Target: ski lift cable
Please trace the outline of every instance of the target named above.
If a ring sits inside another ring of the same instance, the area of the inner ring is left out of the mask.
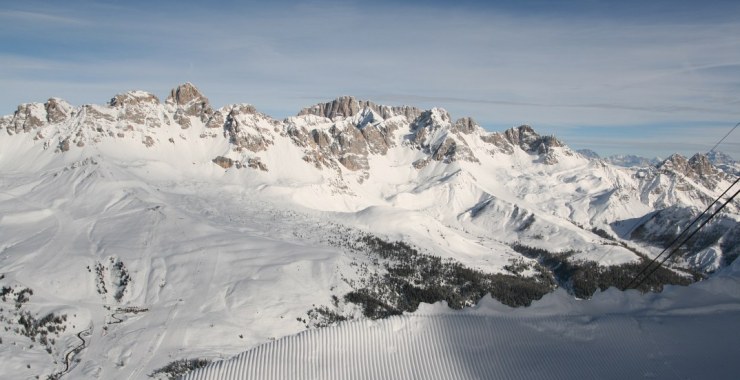
[[[710,209],[720,202],[723,196],[727,193],[740,181],[740,177],[738,177],[725,191],[716,198],[713,201],[703,212],[696,216],[688,226],[678,235],[656,256],[639,272],[634,277],[624,288],[623,290],[629,289],[632,284],[644,273],[664,254],[674,246],[691,228],[695,224],[708,213]]]
[[[733,128],[721,139],[712,147],[709,152],[711,152],[715,150],[733,131],[739,126],[740,126],[740,122],[736,123]]]
[[[648,273],[646,275],[640,282],[636,284],[635,288],[637,288],[659,268],[678,251],[679,248],[686,243],[702,228],[715,216],[740,193],[740,190],[738,190],[726,201],[716,210],[712,213],[708,219],[706,220],[684,240],[675,248],[655,267]]]
[[[728,204],[730,204],[739,193],[740,195],[740,189],[738,189],[730,198],[726,200],[724,204],[721,205],[718,209],[714,211],[712,215],[705,221],[688,237],[679,245],[680,246],[685,244],[702,228],[713,218]],[[676,248],[675,250],[661,261],[660,266],[672,257],[671,256],[677,252]]]
[[[683,230],[660,254],[655,257],[639,272],[634,277],[622,290],[626,290],[651,266],[674,244],[700,219],[732,188],[738,182],[739,176],[733,184],[729,187],[718,197]],[[738,126],[740,126],[740,122],[738,122],[706,153],[708,154],[715,150],[725,139],[731,135]],[[598,260],[600,260],[606,255],[604,255]]]

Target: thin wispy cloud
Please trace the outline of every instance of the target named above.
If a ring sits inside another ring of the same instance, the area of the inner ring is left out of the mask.
[[[440,104],[462,103],[471,104],[482,104],[508,106],[552,108],[577,108],[609,110],[643,111],[663,113],[674,113],[679,111],[722,112],[718,109],[686,106],[657,105],[651,106],[630,105],[626,104],[592,103],[576,104],[556,103],[517,102],[502,100],[473,99],[446,97],[442,97],[411,95],[381,95],[375,97],[375,99],[406,103],[431,102],[436,102]]]
[[[592,9],[586,13],[573,6],[562,12],[532,1],[505,8],[465,1],[459,7],[440,3],[409,2],[401,6],[382,2],[369,6],[351,2],[327,2],[264,4],[137,3],[133,4],[72,2],[3,11],[0,81],[5,90],[0,95],[0,106],[8,112],[19,103],[58,95],[76,103],[98,102],[126,89],[141,88],[162,96],[174,85],[188,80],[198,85],[216,106],[246,101],[277,117],[289,116],[311,102],[325,101],[340,95],[351,95],[381,102],[444,107],[455,116],[472,116],[485,126],[514,125],[526,122],[557,133],[580,126],[608,128],[621,125],[680,122],[708,123],[729,122],[739,118],[740,62],[740,22],[726,15],[739,6],[725,5],[726,9],[694,11],[687,3],[677,4],[675,12],[661,12],[662,18],[635,15],[606,2],[588,2]],[[28,30],[28,17],[55,18],[37,29]],[[13,31],[24,29],[27,33],[13,39]]]
[[[42,23],[64,24],[69,25],[82,25],[86,23],[83,20],[72,17],[62,16],[55,14],[46,13],[38,11],[14,10],[0,10],[0,18],[3,22],[14,21],[12,22]]]

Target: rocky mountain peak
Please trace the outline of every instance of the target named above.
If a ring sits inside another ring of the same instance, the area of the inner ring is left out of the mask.
[[[729,155],[719,151],[711,150],[707,155],[708,160],[712,163],[712,165],[725,172],[731,175],[740,176],[740,162],[736,161]]]
[[[192,123],[189,117],[197,117],[204,123],[208,122],[214,112],[210,105],[209,101],[192,83],[187,82],[171,90],[170,94],[166,100],[167,104],[176,108],[174,116],[175,121],[184,129],[189,128]]]
[[[25,132],[29,132],[34,129],[42,127],[45,123],[47,116],[46,110],[43,104],[37,103],[26,103],[18,106],[11,119],[9,124],[6,129],[9,134]]]
[[[124,93],[115,95],[110,101],[109,106],[118,108],[128,106],[137,106],[143,104],[151,104],[156,105],[160,104],[159,99],[153,94],[143,91],[129,91]]]
[[[170,94],[166,100],[167,104],[173,104],[182,106],[186,106],[192,103],[209,103],[208,99],[190,82],[183,83],[170,91]]]
[[[539,139],[540,135],[536,133],[532,127],[528,125],[521,125],[521,126],[509,129],[504,132],[504,134],[508,141],[514,145],[520,146],[526,150],[530,150],[529,145],[533,143]]]
[[[707,157],[713,165],[728,164],[732,164],[736,162],[731,156],[722,152],[713,150],[707,154]]]
[[[427,165],[431,160],[447,162],[458,160],[473,162],[480,162],[461,135],[470,133],[479,127],[471,118],[464,118],[457,120],[454,125],[448,112],[441,108],[434,108],[422,112],[413,122],[410,126],[411,133],[408,137],[408,143],[427,153],[429,157],[415,162],[413,167],[420,168]]]
[[[117,119],[125,122],[157,127],[161,126],[160,119],[149,117],[156,108],[160,105],[160,101],[154,94],[143,91],[129,91],[124,93],[118,94],[111,98],[108,105],[118,111]],[[88,114],[94,114],[95,112],[88,109]],[[102,115],[98,115],[100,118]]]
[[[521,125],[521,126],[509,129],[504,132],[506,138],[512,145],[517,145],[526,151],[539,154],[546,153],[551,147],[560,147],[565,146],[558,139],[553,136],[540,136],[530,125]]]
[[[693,172],[700,177],[704,177],[711,176],[718,174],[718,170],[713,166],[706,154],[697,153],[689,159],[688,163]]]
[[[674,172],[698,181],[708,188],[713,189],[719,180],[725,175],[713,165],[705,154],[697,153],[689,159],[679,154],[674,154],[670,156],[657,167],[664,172]]]
[[[521,126],[508,129],[502,133],[494,133],[486,135],[481,135],[481,139],[486,142],[491,143],[507,154],[513,154],[515,146],[526,152],[539,155],[545,164],[554,164],[558,162],[555,152],[552,148],[559,147],[564,147],[565,145],[553,136],[540,136],[530,125],[521,125]],[[569,155],[573,154],[568,151],[565,152]]]
[[[298,113],[298,116],[308,115],[312,115],[329,118],[333,120],[340,117],[351,117],[360,113],[366,108],[371,110],[379,115],[384,119],[400,115],[405,117],[410,120],[414,119],[420,116],[422,112],[420,109],[408,106],[392,106],[379,105],[370,101],[364,100],[359,100],[352,96],[341,96],[329,102],[317,104],[313,106],[305,108]]]
[[[338,117],[350,117],[356,115],[362,109],[359,101],[354,96],[341,96],[329,102],[317,104],[311,107],[305,108],[299,112],[298,116],[307,115],[312,115],[324,117],[331,119]]]
[[[461,133],[468,134],[473,133],[477,129],[481,127],[476,123],[474,119],[470,117],[464,117],[455,121],[453,125],[453,130],[457,131]]]
[[[44,105],[47,116],[46,117],[48,122],[53,124],[61,122],[67,119],[72,111],[72,106],[64,100],[57,98],[50,98]]]
[[[447,126],[451,124],[451,119],[449,114],[446,110],[439,108],[432,108],[434,109],[424,111],[417,117],[412,126],[412,131],[421,128],[426,128],[437,129],[441,127]]]
[[[682,174],[689,174],[690,170],[688,163],[688,159],[684,156],[680,154],[673,154],[660,163],[658,166],[663,169],[671,169]]]

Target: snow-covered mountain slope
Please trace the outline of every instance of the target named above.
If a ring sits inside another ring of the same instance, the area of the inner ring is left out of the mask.
[[[736,176],[740,176],[740,162],[737,161],[730,156],[722,152],[711,150],[707,155],[707,157],[712,164],[713,165],[730,174],[734,174]]]
[[[225,191],[232,199],[223,199],[224,191],[182,182],[165,190],[148,184],[129,172],[154,168],[125,169],[90,160],[72,169],[51,170],[36,180],[9,188],[9,183],[17,184],[18,178],[3,177],[2,202],[2,285],[13,289],[3,311],[7,325],[11,328],[25,310],[39,320],[48,315],[67,316],[66,331],[48,346],[40,343],[40,336],[21,328],[18,334],[3,335],[4,376],[15,378],[63,371],[65,354],[79,342],[73,334],[89,329],[83,362],[72,370],[72,378],[143,378],[155,368],[169,362],[172,355],[190,355],[189,350],[227,354],[243,348],[246,342],[259,342],[305,328],[294,319],[305,314],[312,304],[328,302],[332,288],[343,288],[335,268],[346,267],[351,259],[338,250],[302,241],[292,235],[299,231],[321,235],[319,226],[311,226],[290,214],[250,205],[249,194],[233,189]],[[16,295],[24,288],[34,291],[29,301],[18,303]],[[242,219],[238,222],[223,210]]]
[[[177,359],[229,356],[266,341],[347,318],[379,318],[415,310],[421,302],[445,300],[455,308],[469,306],[488,293],[509,305],[526,305],[560,285],[582,298],[610,285],[624,285],[676,230],[665,226],[678,225],[702,210],[731,183],[731,178],[698,156],[688,159],[676,156],[657,168],[627,169],[584,158],[551,136],[540,136],[528,125],[493,134],[485,131],[469,118],[453,120],[445,110],[384,106],[348,97],[310,107],[285,120],[276,120],[243,103],[215,109],[192,84],[175,87],[163,103],[150,93],[135,91],[117,95],[106,105],[72,106],[57,98],[42,104],[25,104],[0,120],[0,284],[3,296],[0,354],[6,363],[0,376],[22,377],[68,373],[73,377],[140,378]],[[684,271],[717,270],[737,256],[737,202],[702,235],[702,244],[641,289],[659,289],[663,283],[689,283],[693,278]]]
[[[737,377],[740,366],[734,358],[734,348],[740,335],[736,322],[740,314],[740,266],[736,263],[732,269],[703,283],[686,287],[669,287],[661,294],[645,295],[613,289],[597,294],[589,302],[577,301],[561,290],[548,295],[527,308],[511,309],[489,298],[483,300],[471,310],[453,312],[441,304],[426,306],[415,313],[379,321],[352,322],[329,328],[309,331],[261,345],[228,360],[218,361],[182,377],[187,380],[260,378],[265,379],[374,379],[383,378],[406,379],[521,379],[544,378],[562,379],[581,378],[617,379],[632,378],[673,379],[729,379]]]

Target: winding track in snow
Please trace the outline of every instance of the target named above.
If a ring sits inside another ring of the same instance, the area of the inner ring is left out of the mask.
[[[71,363],[74,357],[74,355],[78,354],[88,346],[88,342],[83,338],[83,335],[91,335],[93,330],[93,325],[91,324],[88,328],[81,331],[76,334],[76,336],[80,341],[80,343],[65,354],[65,368],[61,371],[53,374],[48,378],[55,379],[61,379],[65,375],[71,370]]]

